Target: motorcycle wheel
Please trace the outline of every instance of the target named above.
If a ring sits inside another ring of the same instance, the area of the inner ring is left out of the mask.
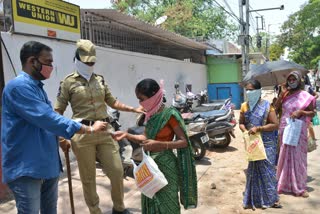
[[[226,139],[222,141],[218,142],[220,143],[210,142],[209,144],[213,145],[212,146],[212,147],[217,148],[227,148],[231,142],[231,137],[229,133],[226,133],[224,134]],[[210,136],[209,134],[209,138],[214,138],[218,136]]]
[[[205,156],[206,152],[206,148],[204,144],[203,143],[193,139],[192,141],[192,145],[194,153],[194,156],[195,160],[200,160]]]

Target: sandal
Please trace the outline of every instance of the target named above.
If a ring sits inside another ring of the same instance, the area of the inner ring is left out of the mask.
[[[309,197],[309,193],[306,191],[304,191],[301,196],[304,198],[308,198]]]
[[[282,208],[283,206],[279,203],[281,202],[277,202],[273,204],[272,207],[273,208]]]

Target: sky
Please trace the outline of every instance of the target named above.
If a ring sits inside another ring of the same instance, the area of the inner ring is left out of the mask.
[[[261,11],[257,13],[253,12],[251,14],[255,22],[255,24],[252,23],[251,26],[255,25],[255,27],[251,27],[250,32],[256,34],[256,16],[264,16],[266,27],[265,31],[268,31],[268,25],[269,27],[269,31],[275,35],[280,33],[279,26],[280,28],[280,24],[287,20],[288,16],[295,12],[299,10],[301,5],[307,2],[307,0],[248,0],[252,10],[258,9],[273,8],[277,8],[284,4],[284,10],[273,10]],[[110,0],[65,0],[68,2],[76,4],[80,6],[80,8],[87,8],[85,9],[94,8],[109,8],[111,5]],[[225,3],[226,2],[228,3],[235,14],[239,17],[239,11],[238,0],[215,0],[219,3],[224,6],[228,10],[229,10]],[[253,20],[250,21],[253,22]]]

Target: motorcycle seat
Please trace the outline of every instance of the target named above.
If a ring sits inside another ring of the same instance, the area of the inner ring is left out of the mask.
[[[195,112],[206,112],[214,110],[219,110],[222,106],[224,104],[212,104],[214,105],[208,104],[201,104],[203,105],[192,108],[192,111]]]
[[[199,113],[183,113],[182,115],[181,113],[183,120],[184,118],[184,122],[187,124],[193,122],[199,117]]]
[[[208,118],[212,119],[224,116],[228,114],[228,111],[224,110],[212,110],[214,111],[203,112],[199,112],[197,113],[201,116],[200,117],[204,118]]]

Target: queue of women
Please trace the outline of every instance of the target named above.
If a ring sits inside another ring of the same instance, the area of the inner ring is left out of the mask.
[[[248,132],[251,136],[260,132],[265,151],[266,159],[254,161],[249,161],[248,167],[246,173],[246,183],[243,202],[243,207],[252,209],[259,208],[265,209],[270,207],[275,208],[281,208],[279,194],[285,193],[300,197],[308,197],[307,184],[307,163],[308,141],[308,127],[316,113],[315,110],[315,97],[303,89],[303,79],[299,71],[293,71],[287,77],[286,82],[282,85],[276,102],[272,104],[266,100],[261,99],[261,84],[256,80],[249,80],[245,85],[248,102],[243,103],[240,110],[239,127],[243,132]],[[298,144],[294,146],[283,143],[283,135],[288,119],[298,119],[302,121],[303,125],[299,134]]]
[[[248,101],[242,104],[240,112],[239,128],[250,135],[260,134],[264,147],[266,158],[262,160],[250,161],[246,172],[246,183],[243,202],[243,208],[281,208],[279,193],[285,193],[301,197],[308,197],[307,186],[307,155],[308,145],[307,140],[308,126],[315,113],[315,97],[302,89],[303,81],[300,72],[294,71],[289,74],[278,95],[276,102],[272,104],[266,100],[261,99],[261,84],[256,80],[249,80],[245,85]],[[126,138],[143,146],[144,151],[148,151],[169,183],[155,194],[152,199],[142,194],[141,202],[142,208],[142,213],[180,213],[179,192],[181,201],[185,208],[196,207],[197,203],[197,181],[194,161],[192,157],[192,151],[181,115],[173,108],[164,107],[162,85],[151,79],[145,79],[137,84],[135,92],[141,106],[146,110],[145,117],[145,133],[141,135],[133,135],[123,131],[119,131],[113,134],[115,140]],[[302,120],[306,125],[302,126],[298,144],[294,147],[283,143],[283,134],[289,118]],[[173,149],[178,149],[178,156],[173,153]]]

